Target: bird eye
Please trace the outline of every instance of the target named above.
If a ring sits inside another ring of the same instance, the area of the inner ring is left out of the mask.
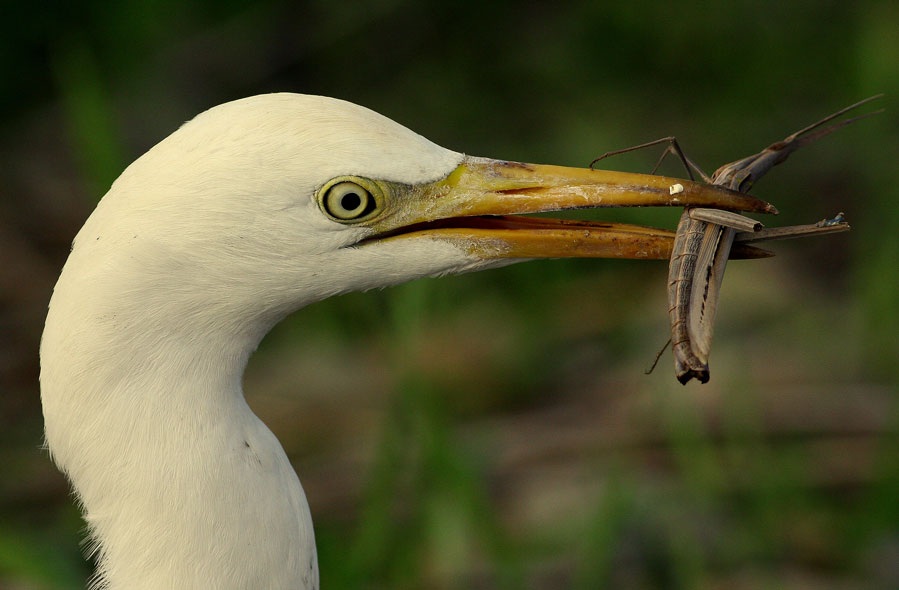
[[[368,217],[379,208],[379,204],[372,190],[363,186],[358,182],[347,180],[340,180],[325,187],[322,193],[321,201],[322,207],[327,214],[336,220],[344,222],[361,220]],[[371,187],[376,191],[376,187]]]

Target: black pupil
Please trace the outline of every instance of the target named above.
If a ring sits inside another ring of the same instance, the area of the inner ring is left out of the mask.
[[[341,198],[341,205],[343,209],[348,211],[352,211],[358,208],[362,204],[362,199],[360,195],[354,192],[350,192],[345,194]]]

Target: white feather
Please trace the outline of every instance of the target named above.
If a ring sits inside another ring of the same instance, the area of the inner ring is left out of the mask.
[[[389,285],[422,276],[462,271],[482,263],[451,245],[430,240],[402,240],[387,247],[346,248],[367,231],[329,221],[313,198],[321,184],[338,175],[358,175],[411,184],[437,180],[449,174],[462,160],[462,155],[442,148],[374,112],[336,99],[276,93],[217,106],[193,119],[127,168],[79,232],[52,298],[41,347],[41,382],[47,441],[52,457],[73,482],[99,556],[98,586],[116,589],[267,588],[318,588],[318,574],[311,518],[303,490],[279,443],[245,404],[240,380],[249,356],[271,327],[294,309],[337,293]]]

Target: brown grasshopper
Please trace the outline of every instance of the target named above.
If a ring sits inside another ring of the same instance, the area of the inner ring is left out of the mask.
[[[811,224],[765,229],[757,221],[732,212],[711,209],[685,208],[678,225],[669,267],[668,286],[669,316],[676,377],[683,385],[694,378],[705,384],[710,376],[708,362],[721,285],[732,246],[779,239],[801,237],[847,231],[851,228],[841,213],[834,217]],[[824,128],[819,127],[881,95],[877,95],[846,107],[796,132],[753,155],[721,166],[710,178],[703,176],[706,181],[745,193],[774,166],[783,162],[795,151],[851,123],[881,111],[853,117]],[[680,154],[682,161],[697,169],[686,157]],[[677,184],[669,190],[677,192]],[[677,145],[672,142],[669,151]]]

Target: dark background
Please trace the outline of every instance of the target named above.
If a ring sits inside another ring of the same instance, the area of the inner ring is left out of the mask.
[[[262,92],[287,91],[333,95],[373,108],[451,149],[498,158],[584,166],[598,154],[671,134],[707,170],[755,151],[847,104],[879,92],[884,112],[803,150],[764,179],[753,192],[781,208],[776,224],[809,223],[843,210],[854,228],[850,234],[773,244],[777,258],[731,264],[723,291],[709,385],[675,383],[669,352],[651,376],[643,372],[667,337],[664,263],[548,260],[465,277],[421,281],[381,292],[346,296],[302,310],[268,337],[247,370],[249,403],[283,441],[305,485],[314,514],[325,588],[724,588],[850,589],[899,587],[899,336],[899,139],[899,5],[889,0],[698,3],[496,2],[383,0],[379,2],[194,1],[92,2],[3,3],[0,61],[0,588],[78,588],[90,572],[79,550],[82,524],[65,482],[42,452],[37,349],[47,301],[73,235],[124,166],[196,113],[221,102]],[[679,211],[602,212],[602,217],[674,227]],[[605,166],[647,172],[659,152],[643,152],[603,162]],[[664,172],[683,175],[671,162]]]

